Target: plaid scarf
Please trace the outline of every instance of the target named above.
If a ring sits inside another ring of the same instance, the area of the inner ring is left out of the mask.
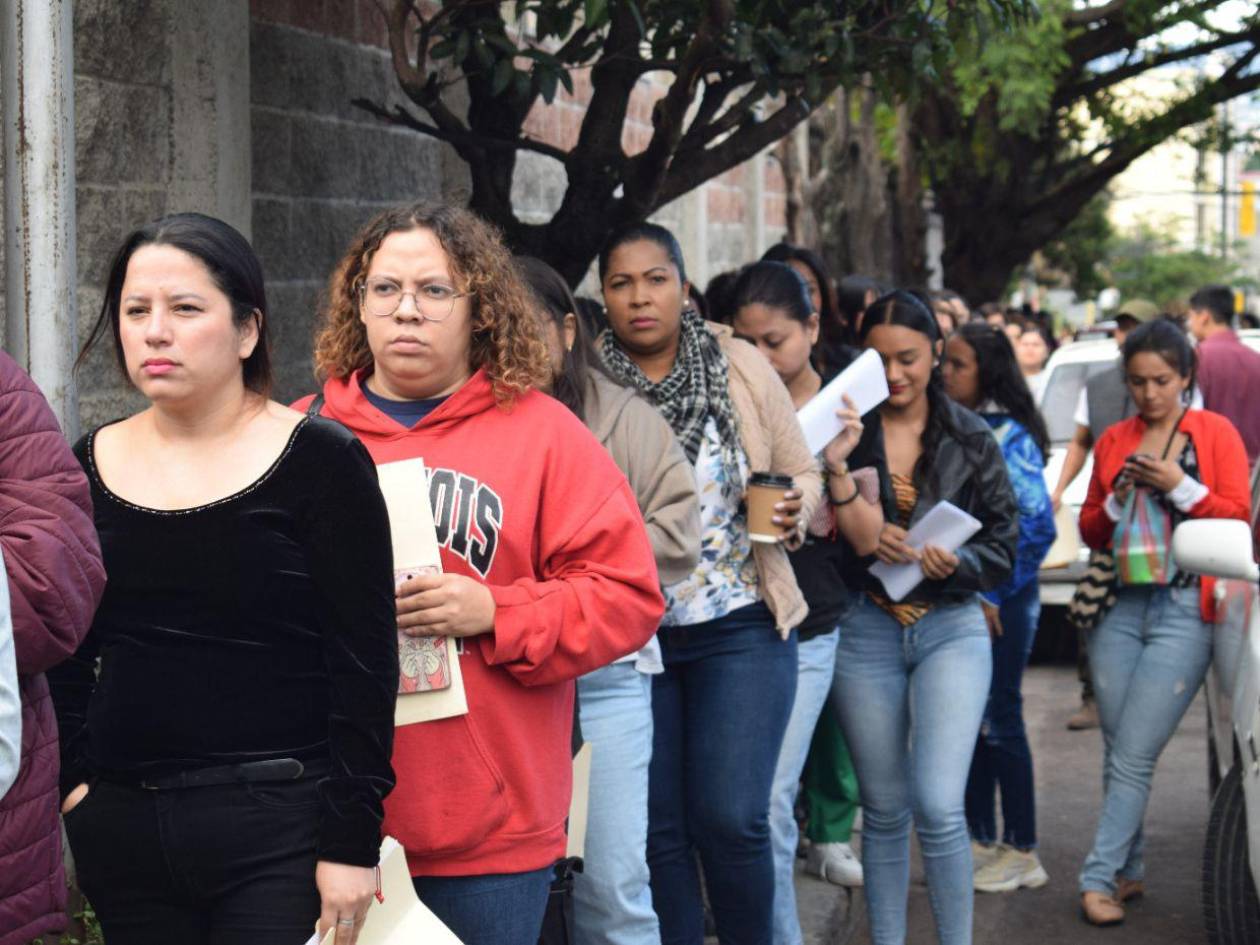
[[[682,313],[680,338],[675,362],[669,374],[658,383],[651,382],[631,358],[611,330],[605,331],[600,340],[600,353],[607,368],[614,377],[642,393],[661,413],[670,425],[692,465],[696,463],[704,438],[704,430],[708,416],[714,419],[721,444],[723,464],[730,482],[743,487],[739,461],[740,440],[737,418],[729,390],[729,365],[716,338],[696,312],[689,309]]]

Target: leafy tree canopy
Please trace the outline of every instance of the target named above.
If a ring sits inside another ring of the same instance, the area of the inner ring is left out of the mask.
[[[1186,300],[1196,290],[1208,284],[1228,284],[1238,289],[1255,288],[1255,280],[1240,277],[1238,265],[1219,256],[1196,250],[1181,250],[1167,234],[1171,228],[1144,221],[1131,231],[1116,238],[1110,248],[1105,266],[1111,283],[1120,291],[1121,298],[1144,297],[1163,305]]]
[[[915,145],[945,221],[945,282],[974,298],[992,297],[1002,290],[1012,270],[1057,238],[1106,186],[1140,156],[1178,132],[1210,120],[1220,103],[1260,90],[1260,4],[1209,0],[1045,0],[1038,15],[1012,30],[996,30],[938,84],[919,86],[912,125]]]
[[[501,227],[514,247],[545,258],[576,282],[610,227],[644,218],[672,200],[755,155],[785,135],[839,87],[858,83],[865,75],[894,97],[910,96],[921,84],[942,82],[959,55],[977,56],[1020,17],[1026,0],[821,0],[522,0],[505,4],[483,0],[449,0],[441,4],[391,0],[387,6],[392,61],[410,108],[363,100],[356,103],[381,117],[450,143],[471,169],[471,207]],[[512,212],[511,186],[518,153],[538,153],[563,164],[568,187],[551,221],[525,224]],[[535,104],[553,102],[562,87],[572,94],[576,72],[588,72],[593,92],[575,145],[569,147],[527,136],[522,129]],[[641,153],[627,154],[622,145],[622,130],[638,80],[652,72],[670,75],[668,90],[652,107],[652,139]],[[968,83],[975,88],[998,81],[992,67]]]

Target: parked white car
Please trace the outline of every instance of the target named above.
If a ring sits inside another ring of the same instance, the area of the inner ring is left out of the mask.
[[[1119,353],[1115,342],[1109,338],[1069,343],[1059,348],[1048,360],[1037,402],[1047,426],[1051,447],[1045,470],[1046,487],[1052,492],[1057,485],[1069,445],[1075,433],[1075,413],[1081,392],[1091,376],[1114,367]],[[1074,562],[1062,567],[1042,568],[1039,574],[1040,598],[1043,606],[1066,606],[1088,562],[1088,549],[1082,545]],[[1085,499],[1092,468],[1092,452],[1082,470],[1064,494],[1063,506],[1069,509],[1074,522],[1079,516],[1079,510]]]
[[[1260,596],[1257,592],[1260,569],[1254,558],[1254,528],[1238,520],[1198,520],[1183,522],[1174,533],[1173,556],[1179,569],[1221,578],[1216,587],[1217,608],[1213,659],[1206,685],[1209,727],[1209,783],[1213,790],[1202,872],[1202,901],[1209,945],[1254,945],[1260,941]],[[1253,510],[1257,491],[1253,479]]]

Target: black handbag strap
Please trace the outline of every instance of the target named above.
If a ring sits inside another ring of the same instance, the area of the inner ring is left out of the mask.
[[[1167,459],[1169,452],[1177,434],[1180,432],[1180,424],[1184,418],[1187,412],[1187,407],[1182,413],[1174,425],[1168,441],[1160,458],[1163,460]]]
[[[306,411],[307,417],[315,417],[319,416],[325,401],[325,395],[321,392],[315,395]]]

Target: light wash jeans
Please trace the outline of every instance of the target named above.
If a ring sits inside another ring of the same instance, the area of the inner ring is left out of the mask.
[[[591,785],[583,872],[575,876],[574,897],[575,938],[578,945],[660,945],[659,925],[652,903],[646,854],[648,818],[648,773],[652,750],[653,722],[651,703],[652,677],[637,670],[632,660],[604,667],[578,679],[579,716],[584,739],[592,745]]]
[[[863,812],[862,858],[873,945],[904,945],[910,862],[910,827],[914,822],[922,851],[930,901],[940,945],[968,945],[972,942],[973,864],[963,802],[969,769],[989,690],[992,670],[991,645],[978,597],[967,604],[938,605],[914,625],[903,629],[893,618],[865,597],[843,623],[838,644],[833,695],[858,776]]]
[[[833,630],[798,644],[798,670],[796,695],[780,752],[771,791],[770,826],[775,874],[773,929],[773,945],[801,945],[802,938],[794,887],[794,868],[799,831],[794,814],[795,801],[816,724],[832,687],[838,634]]]
[[[1104,739],[1104,800],[1095,839],[1080,876],[1080,891],[1114,892],[1116,874],[1132,880],[1143,879],[1141,828],[1156,762],[1195,697],[1211,662],[1212,630],[1200,617],[1198,587],[1175,589],[1153,586],[1120,588],[1115,605],[1088,639],[1089,657]]]

